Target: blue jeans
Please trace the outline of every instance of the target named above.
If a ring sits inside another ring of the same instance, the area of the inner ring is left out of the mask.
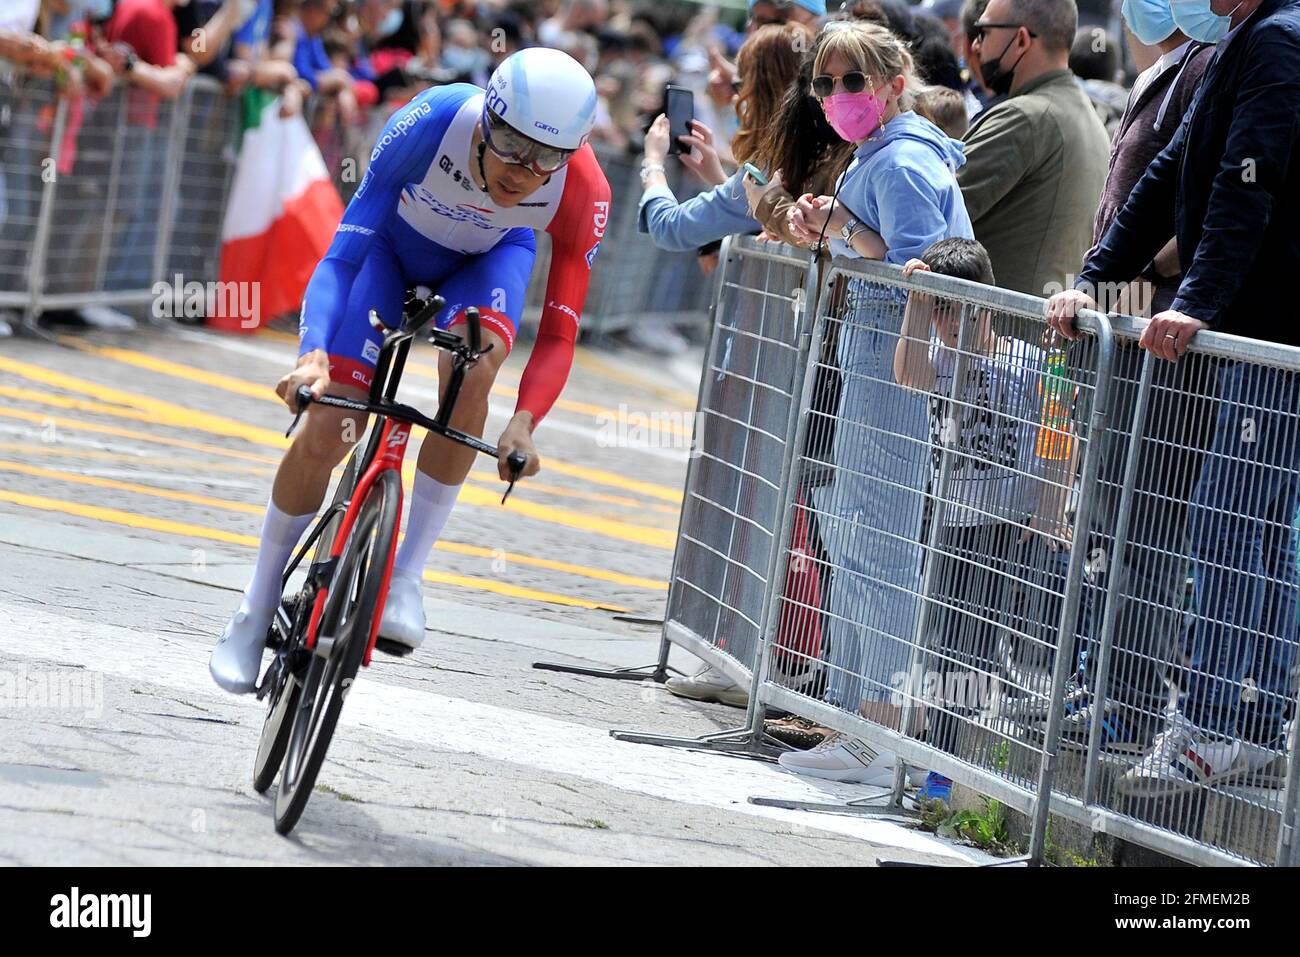
[[[825,701],[854,712],[862,701],[886,701],[909,672],[921,584],[922,558],[920,536],[930,459],[926,397],[896,384],[891,366],[902,320],[903,298],[892,291],[864,283],[852,283],[850,317],[840,329],[839,356],[843,382],[831,455],[835,470],[834,482],[815,491],[823,543],[834,572],[826,612],[827,663],[830,667]]]
[[[112,247],[106,273],[105,290],[146,290],[152,286],[154,253],[159,236],[162,199],[160,194],[166,159],[166,129],[154,129],[132,125],[126,127],[123,139],[124,149],[120,170],[116,203],[116,223],[110,240]]]
[[[1290,690],[1289,671],[1295,658],[1297,635],[1297,584],[1296,547],[1292,527],[1300,496],[1300,375],[1235,362],[1218,373],[1217,396],[1219,403],[1215,432],[1189,505],[1188,530],[1195,570],[1196,613],[1185,640],[1191,666],[1186,682],[1183,712],[1199,729],[1268,746],[1280,740]]]

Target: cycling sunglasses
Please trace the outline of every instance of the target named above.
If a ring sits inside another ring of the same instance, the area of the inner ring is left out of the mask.
[[[485,108],[483,126],[485,143],[499,158],[508,163],[524,166],[536,175],[543,176],[554,173],[568,162],[576,151],[548,147],[517,131],[491,110]]]
[[[834,92],[836,78],[841,81],[844,91],[852,94],[861,92],[868,87],[868,76],[861,71],[851,71],[838,78],[830,75],[823,75],[813,76],[811,84],[813,93],[818,97],[823,98],[831,96]]]

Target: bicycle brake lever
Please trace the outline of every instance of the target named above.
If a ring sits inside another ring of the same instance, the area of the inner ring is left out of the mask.
[[[298,403],[298,410],[285,434],[286,439],[290,437],[298,425],[305,411],[307,406],[314,398],[310,388],[305,386],[301,386],[298,391],[297,395]]]
[[[507,457],[507,463],[510,469],[511,478],[506,491],[503,496],[500,504],[504,505],[512,491],[518,479],[520,474],[527,463],[527,456],[517,451],[510,453]]]

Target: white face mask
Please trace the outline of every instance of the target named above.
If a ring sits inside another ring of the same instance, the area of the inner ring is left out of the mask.
[[[1210,7],[1211,0],[1171,0],[1171,9],[1174,22],[1183,33],[1193,40],[1211,43],[1217,43],[1224,39],[1231,29],[1231,16],[1241,6],[1240,2],[1226,15],[1215,14]]]
[[[402,25],[404,19],[403,10],[399,7],[393,9],[388,12],[380,23],[377,29],[377,35],[382,38],[389,36],[397,31]]]

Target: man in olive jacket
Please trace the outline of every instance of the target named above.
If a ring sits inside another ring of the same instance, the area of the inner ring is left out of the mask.
[[[1092,242],[1092,228],[1108,167],[1109,145],[1104,127],[1068,67],[1068,56],[1078,23],[1075,0],[991,0],[975,27],[980,32],[973,46],[986,87],[1008,97],[976,118],[965,140],[966,163],[956,174],[977,239],[987,248],[1000,286],[1044,297],[1069,286]]]

